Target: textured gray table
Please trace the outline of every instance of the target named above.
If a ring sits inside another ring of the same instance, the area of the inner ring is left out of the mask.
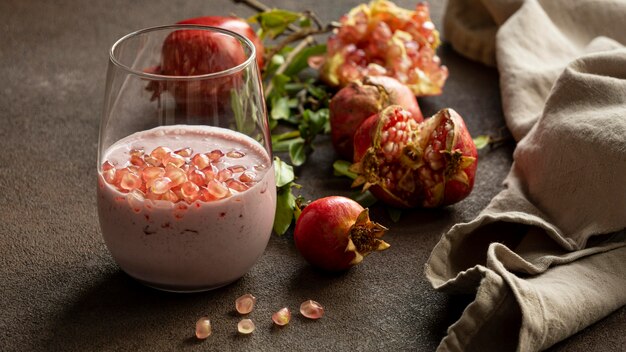
[[[393,249],[370,257],[360,266],[341,275],[329,275],[314,270],[298,255],[290,235],[272,237],[263,258],[248,274],[234,284],[212,292],[184,295],[163,293],[140,285],[117,269],[100,236],[95,201],[97,137],[109,46],[119,37],[131,31],[199,15],[236,13],[247,17],[251,11],[226,1],[31,1],[3,0],[0,4],[0,143],[0,351],[180,350],[434,350],[449,325],[458,318],[471,297],[454,297],[434,292],[421,274],[423,265],[440,235],[455,223],[472,219],[498,191],[511,163],[512,145],[481,153],[476,186],[471,196],[457,205],[439,210],[415,210],[405,215],[399,223],[392,223],[382,208],[373,207],[373,218],[392,228],[387,237]],[[448,105],[463,114],[472,134],[496,134],[503,126],[496,71],[465,60],[444,46],[440,55],[452,73],[443,96],[419,101],[427,116]],[[622,309],[553,348],[559,351],[616,351],[625,349],[626,309]],[[349,181],[333,177],[331,166],[335,156],[327,138],[320,141],[309,163],[298,172],[306,198],[349,193]],[[307,321],[297,314],[290,325],[280,330],[271,326],[270,313],[285,305],[297,310],[300,302],[311,297],[325,305],[328,314],[320,321]],[[313,8],[324,21],[335,19],[359,1],[283,1],[266,1],[275,6],[295,9]],[[258,307],[250,316],[257,322],[257,332],[246,337],[236,335],[237,316],[233,309],[234,298],[249,291],[258,297]],[[201,343],[192,338],[195,319],[206,313],[213,319],[214,335]],[[432,5],[434,22],[440,27],[443,4],[436,2]],[[408,8],[412,1],[397,2]]]

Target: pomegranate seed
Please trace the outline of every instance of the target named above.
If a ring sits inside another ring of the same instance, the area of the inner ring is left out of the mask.
[[[241,158],[245,156],[245,153],[241,151],[235,150],[234,150],[227,153],[226,154],[227,157],[232,158]]]
[[[160,199],[162,200],[169,201],[173,203],[175,203],[179,201],[179,197],[171,190],[168,191],[164,193],[163,194]]]
[[[246,171],[240,175],[239,180],[242,182],[253,182],[255,179],[256,175],[252,172],[250,172]]]
[[[186,163],[185,158],[177,154],[173,153],[169,153],[162,161],[164,165],[166,165],[170,163],[174,164],[176,167],[180,167],[184,165]]]
[[[149,185],[145,194],[145,198],[151,200],[159,200],[163,197],[161,196],[163,195],[154,193],[151,189]]]
[[[228,189],[229,187],[230,189],[238,192],[242,192],[248,189],[249,187],[239,181],[232,179],[227,182]]]
[[[120,182],[120,186],[122,189],[129,190],[129,191],[138,188],[142,185],[142,181],[140,176],[133,172],[129,171],[123,175],[121,180]]]
[[[136,148],[138,149],[133,149],[129,151],[129,155],[134,156],[140,157],[144,155],[144,150],[140,148]]]
[[[311,300],[307,300],[301,304],[300,309],[300,313],[307,318],[312,319],[317,319],[321,318],[324,314],[324,309],[318,302]]]
[[[223,153],[221,150],[214,150],[206,154],[207,155],[211,162],[215,162],[219,160],[224,154]]]
[[[179,155],[183,157],[189,157],[192,155],[193,151],[190,147],[185,147],[187,148],[178,149],[180,150],[175,151],[175,154]]]
[[[249,319],[242,319],[238,324],[238,332],[242,334],[248,334],[252,333],[255,329],[255,325],[253,321]]]
[[[192,157],[192,164],[194,165],[199,169],[205,169],[210,164],[210,160],[208,156],[204,154],[197,154]]]
[[[247,314],[251,312],[254,308],[256,301],[256,297],[250,294],[245,294],[236,299],[235,303],[235,307],[238,313],[241,314]]]
[[[222,183],[215,180],[211,180],[207,185],[207,189],[211,194],[211,195],[217,199],[220,199],[225,198],[231,195],[231,193],[228,187],[227,187]]]
[[[129,204],[129,205],[133,210],[133,211],[137,213],[141,212],[141,209],[143,205],[144,199],[144,194],[140,191],[136,189],[133,189],[127,196],[127,200]]]
[[[205,339],[209,337],[212,333],[212,329],[210,321],[208,317],[204,316],[203,316],[196,322],[195,333],[195,334],[198,339]]]
[[[203,186],[206,185],[207,177],[202,171],[195,169],[194,169],[189,172],[187,177],[189,181],[193,182],[194,183],[199,186]]]
[[[183,199],[183,197],[182,192],[180,188],[182,188],[179,186],[171,189],[179,199]]]
[[[200,190],[199,194],[199,198],[201,201],[208,202],[216,199],[209,191],[206,187],[201,187]]]
[[[217,170],[213,165],[210,165],[210,166],[202,170],[206,178],[207,182],[211,180],[215,179],[216,174]]]
[[[165,193],[171,189],[172,187],[172,180],[167,177],[161,177],[153,180],[149,186],[150,191],[155,194],[161,195]]]
[[[144,156],[144,161],[149,165],[155,167],[161,166],[161,160],[157,158],[147,155],[148,156]]]
[[[115,181],[116,170],[115,168],[110,162],[106,161],[102,166],[102,171],[103,177],[106,182],[112,185]]]
[[[119,188],[120,184],[121,181],[124,176],[125,175],[129,172],[130,172],[128,168],[124,168],[122,169],[116,169],[116,172],[114,180],[114,184]]]
[[[184,183],[183,183],[180,188],[183,198],[186,202],[191,203],[198,199],[199,195],[199,186],[192,182],[188,181]]]
[[[132,172],[136,174],[139,174],[142,168],[143,167],[141,167],[134,165],[130,164],[132,165],[127,166],[127,169]]]
[[[142,167],[146,165],[145,161],[139,156],[135,155],[133,155],[132,157],[131,155],[130,162],[131,164],[137,166]]]
[[[145,182],[147,182],[156,178],[163,177],[166,173],[164,169],[160,167],[156,167],[151,166],[144,168],[142,171],[142,177]]]
[[[242,172],[246,170],[246,167],[241,165],[236,165],[228,167],[228,171],[229,169],[234,175],[234,173],[238,173]]]
[[[287,325],[290,322],[291,318],[291,314],[290,310],[286,307],[284,307],[272,315],[272,319],[275,324],[281,326]]]
[[[223,182],[232,178],[232,172],[228,169],[224,169],[220,171],[219,171],[217,175],[217,180]]]
[[[102,165],[102,167],[101,167],[103,171],[107,171],[115,168],[113,164],[108,161],[105,161]]]
[[[175,165],[171,163],[170,163],[166,166],[165,171],[165,176],[169,178],[172,182],[171,187],[175,187],[187,182],[187,176],[185,172],[181,169]]]
[[[150,153],[150,156],[157,159],[161,161],[167,157],[172,151],[172,150],[166,147],[161,146],[156,148]]]

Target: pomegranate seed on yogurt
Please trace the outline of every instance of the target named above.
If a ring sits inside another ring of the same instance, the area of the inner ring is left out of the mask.
[[[243,276],[262,254],[268,242],[274,218],[276,199],[273,167],[269,154],[257,141],[240,133],[216,127],[176,125],[158,127],[150,130],[138,132],[115,143],[102,153],[102,163],[99,169],[98,206],[102,231],[107,246],[120,267],[130,275],[151,286],[173,291],[199,291],[223,286]]]

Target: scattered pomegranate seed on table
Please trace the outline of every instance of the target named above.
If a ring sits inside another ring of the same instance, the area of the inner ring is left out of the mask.
[[[195,334],[198,339],[205,339],[211,335],[212,331],[211,324],[209,318],[205,316],[202,316],[196,323]]]
[[[324,309],[321,304],[315,301],[311,300],[307,300],[301,304],[300,309],[300,313],[307,318],[312,319],[317,319],[321,318],[324,314]]]
[[[251,312],[254,308],[256,301],[256,297],[250,294],[245,294],[236,299],[235,304],[236,309],[239,314],[247,314]]]
[[[273,314],[272,317],[273,322],[277,325],[282,326],[286,325],[290,322],[291,318],[291,314],[290,310],[286,307],[284,307]]]
[[[250,319],[242,319],[238,324],[238,332],[242,334],[250,334],[255,330],[255,326],[254,322]]]

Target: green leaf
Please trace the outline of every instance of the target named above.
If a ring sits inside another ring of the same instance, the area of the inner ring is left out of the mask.
[[[287,186],[279,190],[277,196],[277,202],[276,207],[275,218],[273,226],[274,231],[279,235],[283,235],[288,229],[291,224],[294,217],[294,210],[296,207],[296,198],[293,194],[291,190],[291,186],[287,184]]]
[[[370,207],[375,204],[378,200],[370,191],[365,191],[363,192],[359,191],[354,193],[351,197],[354,200],[364,207]]]
[[[285,96],[280,97],[274,96],[271,102],[271,106],[270,117],[275,120],[288,119],[290,115],[290,109],[288,104],[289,102],[289,98]]]
[[[488,135],[480,135],[473,139],[475,145],[478,150],[485,148],[489,143],[491,139]]]
[[[259,23],[262,31],[261,38],[268,36],[273,39],[284,32],[289,25],[304,16],[302,14],[281,9],[274,9],[259,13],[249,18],[249,21]]]
[[[291,139],[298,137],[299,137],[299,131],[291,131],[280,134],[271,136],[273,142],[281,141]]]
[[[387,207],[387,211],[392,221],[396,223],[400,220],[402,214],[402,210],[400,209],[389,207]]]
[[[263,78],[269,77],[273,77],[277,69],[283,64],[285,60],[285,56],[280,54],[275,54],[270,60],[269,64],[268,64],[267,68],[263,74],[264,76]]]
[[[289,145],[289,153],[291,161],[294,166],[299,166],[303,164],[306,160],[306,154],[305,141],[301,139],[295,141]]]
[[[311,95],[320,100],[327,98],[328,94],[326,90],[321,86],[316,85],[312,84],[308,84],[310,85],[307,85],[307,90]]]
[[[311,19],[308,17],[302,17],[299,23],[300,28],[301,27],[310,27],[311,25]]]
[[[303,139],[299,137],[295,138],[294,138],[286,140],[279,140],[275,142],[273,140],[272,144],[272,148],[274,152],[288,152],[290,148],[291,145],[295,143],[304,143]],[[296,131],[295,132],[299,134],[299,133],[300,132]]]
[[[272,77],[272,83],[274,87],[274,90],[272,94],[275,94],[281,96],[287,94],[286,89],[285,87],[287,83],[291,81],[291,79],[289,76],[282,74],[277,74]]]
[[[309,116],[309,127],[311,135],[315,135],[319,134],[324,131],[325,124],[329,121],[329,109],[323,108],[314,112],[309,110],[304,111],[310,111]]]
[[[293,167],[290,165],[284,162],[279,158],[275,156],[274,160],[275,182],[277,187],[282,187],[294,181],[295,177]]]
[[[296,75],[306,68],[308,67],[308,59],[312,56],[324,54],[326,51],[326,44],[321,44],[319,45],[312,46],[304,49],[294,56],[291,62],[284,72],[287,76],[292,76]]]
[[[345,160],[336,160],[333,164],[334,175],[337,176],[344,176],[348,177],[353,180],[357,178],[357,174],[349,170],[349,168],[353,164]]]

